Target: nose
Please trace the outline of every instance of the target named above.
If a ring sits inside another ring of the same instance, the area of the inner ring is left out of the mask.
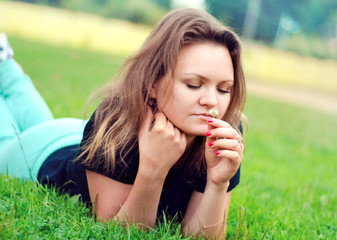
[[[217,95],[215,90],[209,89],[205,89],[202,93],[199,100],[200,105],[201,105],[209,107],[213,107],[217,105]]]

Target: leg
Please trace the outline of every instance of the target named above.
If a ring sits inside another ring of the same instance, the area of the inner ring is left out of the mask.
[[[0,122],[0,143],[3,141],[8,140],[12,138],[16,135],[16,131],[21,132],[18,128],[18,123],[16,119],[8,105],[4,95],[3,89],[1,86],[2,85],[1,76],[2,72],[1,69],[3,65],[1,63],[8,60],[13,58],[13,51],[11,47],[10,46],[5,33],[0,33],[0,110],[1,115]]]
[[[17,128],[18,124],[18,123],[16,119],[9,108],[7,102],[4,97],[0,93],[0,148],[2,144],[2,142],[15,138],[16,134],[22,132]]]
[[[48,107],[40,95],[35,88],[30,78],[22,72],[22,71],[12,58],[7,60],[0,62],[0,92],[4,100],[3,102],[7,102],[8,109],[14,117],[16,121],[18,132],[21,132],[31,127],[43,122],[53,119],[53,117]]]
[[[57,150],[63,147],[81,143],[84,127],[86,122],[82,120],[68,118],[66,119],[60,119],[48,121],[35,126],[27,130],[20,135],[19,135],[14,139],[2,142],[0,146],[0,174],[8,174],[13,177],[35,180],[41,166],[48,156]]]

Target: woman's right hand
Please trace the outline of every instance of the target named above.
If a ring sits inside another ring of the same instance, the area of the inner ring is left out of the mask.
[[[146,116],[142,124],[138,134],[139,144],[139,167],[138,174],[143,174],[148,177],[155,179],[164,180],[169,170],[179,159],[185,151],[187,142],[185,134],[180,132],[166,117],[163,113],[159,112],[154,117],[152,111],[148,106],[147,108]]]

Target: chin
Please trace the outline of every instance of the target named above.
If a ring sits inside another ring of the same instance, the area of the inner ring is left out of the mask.
[[[181,129],[186,135],[191,136],[205,136],[206,132],[209,131],[207,126],[203,126],[205,127],[200,127],[196,129],[186,129],[186,131],[185,131],[182,129]]]

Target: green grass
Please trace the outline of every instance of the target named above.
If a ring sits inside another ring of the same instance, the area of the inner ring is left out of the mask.
[[[15,58],[22,66],[24,70],[33,80],[34,84],[53,112],[55,118],[68,117],[74,117],[83,118],[83,114],[86,106],[88,98],[91,93],[110,81],[121,65],[125,57],[119,56],[106,55],[97,53],[82,51],[64,47],[53,47],[40,43],[25,41],[11,37],[10,42],[14,50]]]
[[[231,210],[236,211],[241,205],[246,216],[245,220],[248,227],[248,239],[260,238],[266,232],[266,239],[337,239],[337,202],[336,151],[337,134],[335,134],[337,125],[337,118],[331,115],[325,115],[320,113],[270,101],[249,97],[247,103],[246,112],[250,122],[251,128],[246,141],[247,146],[244,159],[240,186],[233,195]],[[236,230],[237,222],[235,216],[229,228],[231,237]]]
[[[229,215],[227,239],[337,239],[337,178],[335,173],[336,165],[337,120],[334,116],[248,96],[246,111],[250,124],[250,130],[246,138],[246,147],[244,160],[242,164],[241,184],[233,191]],[[148,233],[132,227],[122,228],[110,221],[105,227],[95,221],[90,210],[81,205],[76,198],[58,194],[55,190],[36,186],[36,184],[0,175],[0,239],[70,238],[101,239],[181,239],[178,225],[163,224]],[[64,48],[58,48],[10,37],[17,59],[31,77],[56,117],[82,117],[88,96],[92,91],[108,81],[120,66],[124,57],[106,55]]]
[[[96,222],[94,217],[92,217],[91,210],[79,202],[77,196],[70,197],[65,194],[59,194],[57,190],[45,188],[29,182],[24,182],[18,179],[11,179],[0,175],[0,180],[1,184],[0,189],[1,194],[0,205],[0,239],[103,239],[181,239],[178,226],[167,222],[160,225],[149,234],[144,230],[139,230],[135,227],[129,226],[125,228],[110,221],[104,225],[99,222]]]

